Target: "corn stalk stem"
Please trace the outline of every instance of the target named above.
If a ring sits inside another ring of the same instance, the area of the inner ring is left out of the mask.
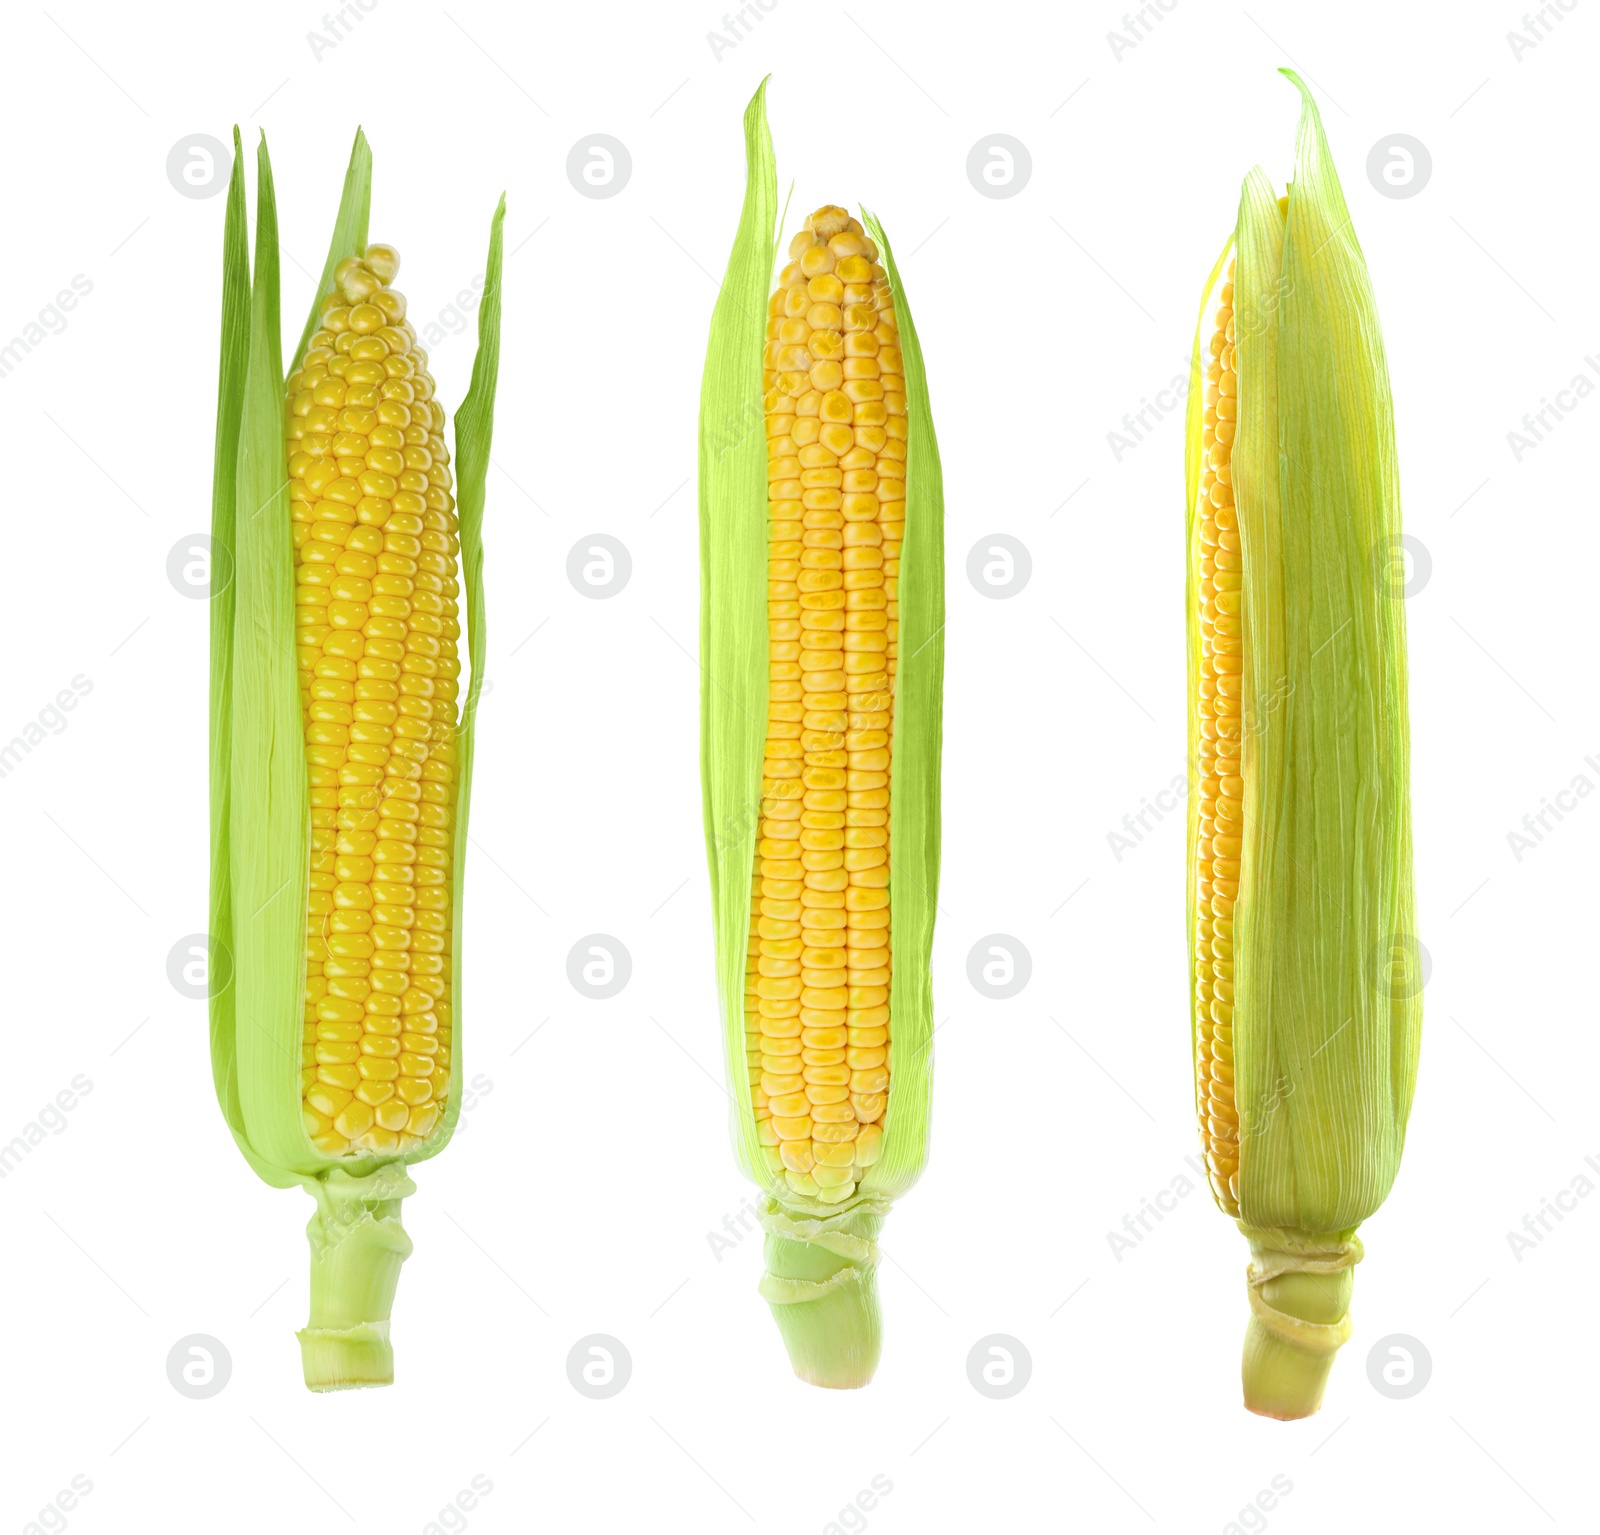
[[[1251,1259],[1247,1272],[1251,1310],[1243,1351],[1242,1376],[1245,1406],[1253,1413],[1284,1420],[1308,1417],[1320,1408],[1335,1354],[1354,1329],[1348,1313],[1353,1286],[1353,1267],[1364,1254],[1356,1232],[1318,1233],[1252,1227],[1240,1220],[1239,1227],[1250,1241]]]
[[[352,1177],[336,1168],[306,1183],[318,1206],[307,1228],[311,1249],[310,1316],[307,1327],[298,1333],[307,1388],[323,1391],[390,1384],[393,1379],[393,1354],[389,1336],[390,1314],[401,1266],[413,1247],[400,1222],[400,1202],[415,1190],[403,1164],[387,1165],[364,1177]]]
[[[787,1208],[769,1196],[762,1204],[760,1217],[765,1233],[766,1271],[758,1288],[770,1306],[797,1376],[811,1384],[843,1390],[864,1386],[872,1379],[882,1349],[882,1319],[876,1280],[879,1251],[876,1241],[890,1206],[887,1200],[864,1199],[840,1213],[820,1213],[828,1207]]]

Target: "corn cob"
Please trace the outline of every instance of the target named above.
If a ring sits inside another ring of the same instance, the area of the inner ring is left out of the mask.
[[[454,744],[459,673],[456,564],[458,543],[442,409],[392,280],[400,262],[392,247],[374,245],[339,264],[301,368],[288,381],[289,488],[295,545],[296,621],[311,803],[311,849],[303,1083],[307,1134],[324,1155],[395,1154],[425,1142],[448,1100],[451,1071],[451,892]]]
[[[1383,1202],[1398,1171],[1420,1043],[1420,986],[1393,980],[1390,957],[1414,944],[1404,623],[1399,600],[1374,573],[1399,539],[1399,498],[1388,374],[1370,285],[1312,97],[1287,69],[1303,100],[1294,182],[1280,199],[1258,168],[1245,181],[1235,230],[1205,287],[1189,405],[1187,483],[1190,739],[1199,792],[1190,799],[1190,881],[1193,1047],[1200,1132],[1214,1198],[1250,1241],[1250,1317],[1242,1364],[1246,1406],[1280,1419],[1307,1416],[1319,1407],[1335,1351],[1349,1337],[1353,1266],[1363,1254],[1355,1228]]]
[[[399,257],[366,239],[372,158],[358,131],[318,298],[286,380],[280,354],[276,205],[265,141],[259,148],[255,271],[248,267],[243,152],[237,132],[225,227],[222,335],[212,540],[233,553],[234,580],[212,600],[212,936],[233,955],[232,983],[211,997],[212,1068],[223,1113],[247,1161],[269,1185],[306,1187],[314,1198],[310,1322],[300,1335],[305,1382],[314,1390],[387,1383],[393,1376],[389,1318],[400,1265],[412,1247],[400,1223],[400,1201],[414,1190],[405,1168],[442,1150],[454,1127],[460,1069],[455,1008],[460,988],[460,881],[483,654],[481,521],[497,372],[502,204],[493,221],[472,388],[456,419],[460,506],[452,500],[442,410],[393,281]],[[457,714],[460,578],[468,621],[470,682],[465,708]]]
[[[878,222],[827,204],[805,221],[771,295],[777,187],[762,84],[745,115],[748,176],[744,214],[712,325],[701,411],[703,782],[735,1136],[744,1170],[762,1186],[767,1271],[762,1284],[798,1375],[820,1385],[850,1387],[870,1380],[881,1348],[876,1241],[892,1199],[913,1182],[925,1159],[932,1031],[928,968],[938,861],[938,765],[942,671],[942,490],[921,355],[888,243]]]
[[[889,988],[888,791],[898,628],[897,583],[905,513],[905,403],[892,294],[859,223],[831,205],[807,218],[770,302],[764,404],[768,451],[769,714],[745,1001],[753,1107],[769,1165],[796,1192],[832,1205],[847,1200],[880,1152],[888,1087]]]

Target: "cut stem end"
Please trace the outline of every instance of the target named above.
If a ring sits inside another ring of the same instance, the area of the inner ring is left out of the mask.
[[[1354,1231],[1323,1234],[1253,1228],[1241,1221],[1240,1228],[1250,1240],[1252,1258],[1247,1273],[1252,1314],[1244,1343],[1242,1373],[1244,1404],[1250,1412],[1284,1421],[1308,1417],[1320,1409],[1335,1355],[1354,1330],[1348,1312],[1353,1286],[1353,1266],[1362,1257],[1362,1246]]]
[[[305,1384],[310,1390],[322,1392],[393,1384],[393,1353],[389,1338],[389,1324],[383,1321],[343,1330],[306,1328],[297,1335],[301,1346]]]
[[[393,1164],[363,1178],[353,1178],[336,1169],[311,1183],[318,1207],[306,1229],[311,1247],[310,1319],[299,1335],[305,1383],[313,1392],[392,1384],[393,1356],[389,1335],[390,1315],[401,1266],[413,1247],[400,1222],[400,1200],[416,1190],[402,1164]]]
[[[1252,1316],[1247,1328],[1243,1351],[1242,1374],[1244,1404],[1251,1413],[1280,1420],[1307,1418],[1320,1410],[1334,1355],[1309,1353],[1286,1342]]]
[[[785,1209],[770,1197],[763,1203],[761,1218],[764,1227],[766,1271],[758,1288],[769,1304],[797,1376],[810,1384],[835,1389],[853,1389],[869,1384],[875,1372],[882,1347],[882,1319],[876,1281],[877,1241],[888,1207],[887,1202],[863,1201],[842,1214],[815,1217]]]

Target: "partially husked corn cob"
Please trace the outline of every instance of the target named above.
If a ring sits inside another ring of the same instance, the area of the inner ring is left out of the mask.
[[[211,938],[232,960],[232,979],[210,997],[213,1075],[225,1119],[248,1163],[268,1183],[312,1192],[310,1324],[299,1334],[306,1385],[318,1391],[392,1380],[389,1318],[400,1266],[412,1248],[400,1222],[400,1202],[415,1190],[406,1167],[444,1149],[458,1113],[461,872],[484,653],[481,526],[497,378],[503,202],[492,223],[472,387],[455,420],[460,507],[451,498],[445,418],[393,281],[398,260],[392,248],[367,242],[372,157],[358,131],[317,301],[286,377],[281,354],[277,211],[265,141],[259,148],[255,266],[249,263],[242,151],[237,133],[227,204],[212,537],[233,571],[211,597]],[[458,711],[463,627],[471,682]]]
[[[740,1163],[762,1187],[767,1271],[761,1284],[800,1377],[827,1386],[859,1386],[871,1378],[881,1346],[876,1240],[892,1200],[914,1182],[926,1155],[932,1023],[928,969],[937,882],[943,605],[942,487],[920,348],[888,243],[877,221],[828,204],[807,219],[772,292],[778,204],[763,84],[745,115],[748,176],[743,217],[711,327],[701,411],[702,768],[726,1054]]]
[[[764,382],[768,464],[769,711],[745,1001],[754,1110],[769,1165],[797,1193],[834,1205],[848,1199],[880,1153],[887,1104],[890,1014],[889,787],[898,624],[897,582],[905,513],[906,411],[892,293],[872,242],[842,208],[827,206],[806,220],[770,302]]]
[[[301,367],[288,381],[289,492],[295,539],[296,623],[311,805],[311,848],[303,1082],[307,1134],[329,1156],[400,1153],[428,1139],[447,1100],[451,1073],[451,948],[455,733],[459,673],[458,542],[442,408],[394,279],[400,260],[391,246],[374,245],[340,263]]]
[[[1234,232],[1205,289],[1190,398],[1187,465],[1191,719],[1190,898],[1196,1104],[1212,1193],[1250,1241],[1250,1318],[1242,1361],[1245,1405],[1279,1419],[1307,1416],[1319,1407],[1334,1354],[1349,1335],[1353,1266],[1363,1255],[1356,1228],[1383,1203],[1399,1168],[1420,1043],[1421,979],[1403,963],[1415,957],[1404,620],[1400,597],[1386,578],[1400,530],[1392,400],[1374,300],[1315,104],[1289,70],[1303,97],[1294,182],[1280,199],[1258,168],[1245,181]]]

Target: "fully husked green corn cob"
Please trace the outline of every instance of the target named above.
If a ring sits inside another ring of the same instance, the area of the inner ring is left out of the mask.
[[[1387,574],[1401,529],[1390,385],[1373,296],[1314,102],[1294,73],[1283,71],[1303,94],[1294,181],[1281,199],[1258,168],[1245,180],[1235,229],[1205,288],[1188,413],[1187,489],[1190,746],[1197,782],[1189,823],[1193,1046],[1201,1133],[1214,1197],[1250,1240],[1249,1321],[1242,1368],[1246,1406],[1269,1417],[1305,1417],[1319,1407],[1334,1354],[1352,1331],[1348,1311],[1361,1222],[1382,1204],[1398,1171],[1419,1056],[1421,1000],[1415,965],[1404,614]]]
[[[306,1384],[317,1391],[392,1380],[389,1318],[400,1265],[412,1247],[400,1223],[400,1201],[414,1190],[406,1166],[443,1150],[458,1115],[461,876],[484,645],[481,524],[497,374],[503,202],[493,221],[472,388],[456,419],[459,506],[452,495],[444,413],[394,281],[398,254],[367,239],[372,156],[359,131],[316,304],[286,378],[281,363],[277,212],[265,142],[259,148],[255,272],[248,265],[243,156],[237,132],[227,207],[213,518],[213,545],[232,554],[233,579],[212,596],[211,758],[212,936],[232,957],[232,981],[211,997],[212,1060],[219,1101],[238,1144],[257,1174],[274,1186],[304,1185],[314,1196],[310,1324],[300,1335]],[[458,706],[463,585],[471,679],[464,708]]]
[[[880,1346],[875,1242],[892,1199],[916,1178],[926,1153],[931,1026],[928,962],[937,878],[942,606],[942,490],[921,354],[887,240],[875,219],[826,204],[804,221],[769,297],[778,209],[762,84],[745,117],[749,173],[743,219],[713,321],[701,416],[703,780],[735,1134],[744,1168],[764,1189],[767,1272],[762,1284],[799,1375],[820,1385],[859,1386],[872,1377]]]

